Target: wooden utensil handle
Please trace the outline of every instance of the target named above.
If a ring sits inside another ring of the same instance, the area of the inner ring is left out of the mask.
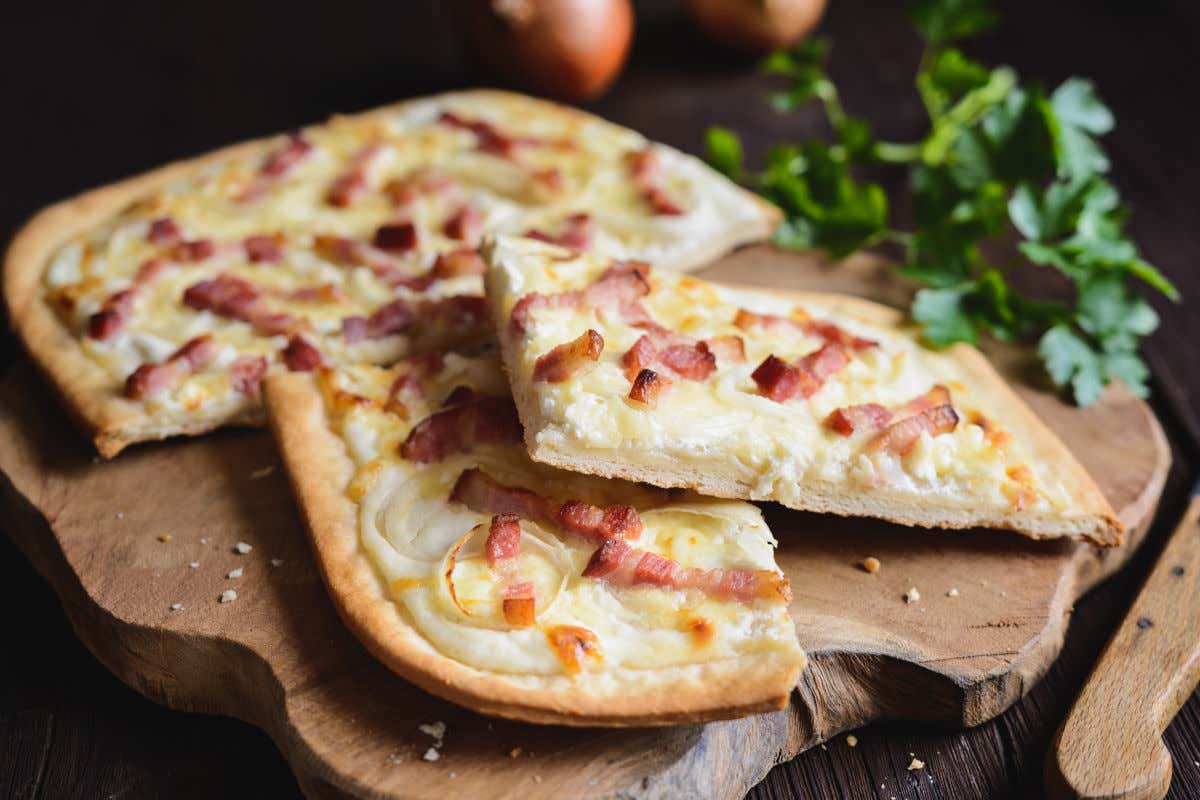
[[[1170,786],[1172,761],[1161,734],[1200,680],[1200,496],[1193,495],[1190,505],[1129,612],[1097,663],[1047,755],[1047,786],[1051,797],[1126,799],[1163,798]]]

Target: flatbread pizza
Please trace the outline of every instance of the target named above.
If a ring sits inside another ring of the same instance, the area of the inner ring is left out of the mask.
[[[711,499],[559,470],[530,462],[495,349],[470,357],[454,353],[410,358],[388,368],[364,365],[267,376],[265,405],[331,596],[350,629],[389,667],[427,691],[481,712],[534,722],[573,725],[651,725],[725,718],[783,707],[804,662],[788,612],[789,586],[773,561],[773,539],[758,509],[744,502]]]
[[[583,112],[520,95],[482,90],[449,93],[331,120],[284,136],[238,145],[79,196],[41,212],[19,233],[6,254],[4,296],[18,334],[107,458],[134,441],[201,432],[225,424],[262,422],[258,384],[270,372],[309,370],[320,364],[377,363],[486,336],[489,330],[475,245],[486,231],[519,232],[578,249],[649,258],[680,268],[693,267],[740,243],[766,237],[779,217],[776,210],[706,167],[701,161]]]
[[[1123,527],[1087,472],[972,347],[961,345],[938,352],[924,347],[898,311],[853,297],[732,288],[649,267],[645,262],[581,255],[533,240],[500,236],[485,246],[487,290],[532,459],[567,469],[673,487],[689,487],[709,496],[772,500],[796,509],[879,517],[905,524],[950,528],[983,526],[1010,529],[1035,538],[1074,537],[1109,546],[1120,543]]]

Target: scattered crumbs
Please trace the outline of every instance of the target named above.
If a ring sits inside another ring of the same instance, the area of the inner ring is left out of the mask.
[[[925,763],[919,759],[914,756],[907,768],[909,772],[910,771],[920,770],[925,767]]]
[[[448,775],[449,780],[454,780],[456,777],[456,773],[452,771]]]
[[[241,554],[248,554],[253,548],[253,546],[245,542],[239,541],[233,548],[236,553]]]
[[[236,600],[238,596],[235,590],[230,589],[222,592],[218,599],[219,603],[228,603]]]
[[[170,609],[172,611],[178,611],[183,609],[183,604],[178,602],[171,604]]]
[[[827,751],[827,746],[825,743],[821,743],[820,746],[821,749]]]
[[[514,747],[509,753],[510,758],[517,759],[522,753],[522,747]]]
[[[536,774],[533,777],[534,782],[540,784],[543,780],[541,776]]]
[[[959,596],[959,590],[953,587],[946,592],[946,596],[951,597],[955,597]]]
[[[881,562],[877,558],[870,556],[863,559],[861,563],[862,568],[867,572],[871,574],[874,574],[878,572],[881,566]]]
[[[920,593],[916,587],[911,587],[904,595],[904,600],[906,604],[911,604],[917,602],[921,599]]]
[[[849,747],[853,748],[857,746],[858,740],[856,736],[851,734],[846,737],[846,742]]]
[[[250,473],[250,480],[256,480],[264,478],[272,474],[275,468],[274,465],[268,465]]]
[[[208,539],[206,538],[202,538],[199,540],[201,544],[206,544],[208,543]]]
[[[432,723],[425,723],[418,726],[419,731],[431,737],[437,741],[439,745],[444,738],[446,731],[446,724],[440,720]]]
[[[116,519],[120,520],[124,518],[124,512],[116,512]]]
[[[429,747],[422,757],[424,761],[431,762],[437,761],[441,756],[437,749],[433,747]]]
[[[276,568],[281,566],[284,564],[284,560],[281,558],[271,558],[270,561],[270,565]]]
[[[227,575],[227,579],[237,579],[243,577],[243,568],[239,567],[230,571]]]
[[[158,541],[164,543],[170,542],[173,538],[171,534],[165,533],[157,536]]]
[[[191,569],[198,569],[200,565],[200,562],[196,561],[194,562],[190,562],[187,566]]]

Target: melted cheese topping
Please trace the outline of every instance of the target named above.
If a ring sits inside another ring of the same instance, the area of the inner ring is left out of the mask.
[[[651,293],[641,300],[655,322],[699,340],[736,334],[744,340],[746,357],[742,363],[717,362],[717,369],[704,381],[677,379],[653,408],[627,399],[631,388],[620,360],[645,331],[624,322],[616,311],[586,307],[535,308],[525,336],[515,338],[514,378],[537,404],[529,420],[538,443],[560,453],[593,454],[625,463],[686,464],[690,469],[734,476],[751,486],[751,499],[774,500],[799,507],[799,488],[814,485],[848,485],[865,496],[877,492],[960,509],[992,508],[1043,513],[1071,512],[1070,486],[1030,458],[1027,446],[1003,432],[1007,411],[981,390],[952,356],[920,346],[914,331],[848,314],[834,296],[797,307],[791,300],[767,293],[721,287],[672,273],[651,273]],[[738,308],[784,317],[829,321],[854,335],[878,342],[880,346],[851,353],[849,364],[811,396],[778,403],[759,394],[751,374],[769,354],[793,362],[824,345],[824,339],[789,325],[743,330],[732,324]],[[489,293],[505,331],[514,303],[530,292],[551,294],[583,288],[595,280],[609,263],[598,257],[566,257],[561,250],[533,242],[500,237],[490,250]],[[873,402],[895,410],[937,384],[948,385],[961,421],[953,432],[931,436],[927,432],[903,455],[866,448],[874,432],[840,436],[822,423],[834,409]],[[530,381],[538,357],[592,327],[604,337],[604,350],[596,367],[562,383]]]
[[[409,366],[404,362],[391,370],[360,365],[321,373],[330,413],[358,470],[346,493],[359,507],[361,546],[380,573],[409,623],[440,653],[478,669],[515,676],[598,677],[618,671],[647,670],[711,662],[771,652],[801,657],[783,599],[744,602],[710,597],[696,590],[670,591],[651,586],[623,588],[581,575],[596,546],[580,538],[521,519],[520,575],[536,588],[536,625],[522,628],[506,624],[502,610],[503,579],[487,564],[483,550],[491,517],[447,499],[461,472],[476,466],[503,484],[527,488],[557,500],[580,499],[597,505],[630,504],[639,510],[645,528],[634,546],[678,560],[685,567],[719,568],[742,567],[777,571],[773,559],[774,541],[759,511],[747,503],[687,497],[673,500],[663,491],[556,470],[530,461],[522,446],[490,446],[425,465],[400,459],[399,448],[413,426],[437,410],[442,398],[461,385],[489,394],[504,395],[509,389],[495,357],[466,358],[449,354],[440,373],[424,383],[425,405],[413,408],[407,421],[382,409],[390,383]],[[562,659],[553,638],[574,627],[594,634],[596,649],[577,663]],[[373,402],[333,402],[338,391],[367,398]]]
[[[566,216],[587,210],[598,228],[592,245],[597,251],[677,261],[702,248],[705,239],[697,231],[723,230],[753,219],[759,212],[736,187],[691,157],[659,145],[665,190],[687,210],[682,216],[654,216],[633,186],[624,155],[649,145],[641,135],[597,119],[519,95],[463,95],[415,101],[395,110],[357,118],[339,118],[303,133],[313,150],[281,178],[263,183],[254,200],[239,199],[255,184],[265,155],[224,159],[172,183],[62,245],[48,261],[44,277],[45,299],[79,338],[83,351],[111,377],[111,390],[118,395],[127,376],[143,362],[160,362],[191,337],[210,332],[220,345],[220,356],[208,368],[144,403],[148,413],[198,409],[230,415],[258,401],[235,393],[225,369],[237,354],[265,355],[275,371],[286,336],[257,336],[248,324],[188,308],[180,301],[185,288],[224,272],[280,292],[325,284],[338,286],[344,299],[333,303],[298,302],[272,296],[268,307],[300,317],[310,339],[331,363],[385,363],[412,351],[444,346],[442,340],[416,341],[397,335],[347,346],[340,334],[343,317],[366,316],[399,296],[415,300],[481,292],[481,280],[474,275],[439,281],[422,294],[390,286],[364,266],[348,267],[326,261],[313,247],[314,234],[337,235],[369,242],[379,226],[404,218],[416,223],[420,248],[399,257],[417,275],[430,268],[437,254],[463,245],[443,235],[442,225],[464,200],[482,212],[485,231],[560,230]],[[113,339],[102,343],[86,336],[88,320],[112,293],[129,288],[141,263],[164,252],[145,238],[151,222],[164,216],[176,221],[186,240],[210,239],[218,245],[216,256],[201,263],[174,265],[139,291],[130,323]],[[423,196],[401,214],[380,187],[427,168],[452,177],[466,190],[463,199]],[[443,111],[493,124],[502,134],[571,144],[520,147],[518,161],[480,151],[473,132],[437,122]],[[325,200],[330,187],[371,143],[380,147],[365,171],[368,190],[349,207],[335,207]],[[249,263],[239,244],[246,236],[277,233],[284,240],[281,263]],[[535,174],[549,168],[560,170],[562,187],[551,190]]]

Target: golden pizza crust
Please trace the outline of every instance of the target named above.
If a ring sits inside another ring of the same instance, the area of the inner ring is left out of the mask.
[[[226,425],[262,425],[264,416],[257,404],[234,415],[190,413],[173,418],[147,415],[141,405],[112,393],[110,377],[82,351],[79,342],[44,300],[42,283],[49,257],[68,240],[117,213],[144,196],[209,165],[229,159],[263,155],[279,142],[276,135],[237,144],[184,160],[85,193],[42,210],[17,232],[4,258],[3,295],[14,329],[36,364],[57,389],[71,415],[106,459],[114,456],[130,444],[180,435],[195,435]],[[588,113],[550,102],[500,90],[476,89],[422,97],[336,119],[366,120],[398,113],[419,103],[450,102],[482,108],[519,104],[533,113],[563,115],[580,121],[597,119]],[[760,212],[755,223],[720,232],[687,255],[684,261],[666,266],[681,269],[696,268],[736,246],[768,237],[781,219],[781,211],[750,192],[738,190]]]
[[[970,345],[956,344],[947,350],[980,389],[1008,410],[1007,422],[1020,440],[1032,449],[1031,456],[1066,481],[1073,506],[1084,512],[1069,522],[1060,515],[1013,510],[1002,514],[981,513],[979,509],[955,509],[908,495],[890,497],[878,490],[869,496],[834,483],[803,482],[794,485],[795,496],[784,504],[802,510],[849,516],[874,517],[905,525],[957,529],[988,527],[1011,530],[1034,539],[1080,538],[1101,546],[1118,546],[1123,540],[1124,526],[1089,474],[1070,452],[999,375],[984,355]],[[544,427],[531,384],[526,380],[512,380],[520,361],[512,337],[503,335],[503,321],[496,320],[501,327],[501,352],[524,428],[527,447],[534,460],[564,469],[666,487],[688,488],[709,496],[739,499],[756,499],[756,475],[747,468],[739,475],[737,459],[728,458],[729,469],[722,474],[689,465],[676,453],[642,452],[633,457],[628,451],[591,454],[569,447],[556,447],[538,439],[537,432]],[[836,312],[875,324],[898,326],[906,319],[898,310],[856,297],[724,285],[730,288],[772,294],[801,305],[816,301]]]
[[[704,722],[784,708],[804,664],[791,652],[740,657],[711,664],[629,672],[629,676],[605,674],[619,685],[616,691],[600,694],[590,688],[587,674],[576,680],[563,676],[506,676],[475,669],[439,653],[412,627],[401,606],[389,598],[384,581],[360,548],[357,507],[343,492],[355,471],[342,439],[332,431],[322,396],[313,375],[285,374],[267,377],[264,394],[267,414],[317,555],[317,561],[333,602],[348,627],[375,656],[398,674],[428,692],[481,713],[538,723],[583,726],[637,726]]]

